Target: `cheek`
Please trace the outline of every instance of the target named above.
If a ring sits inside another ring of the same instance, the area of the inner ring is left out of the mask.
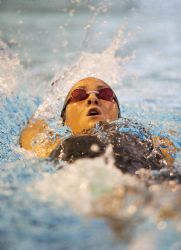
[[[81,116],[83,113],[83,109],[80,107],[83,106],[78,103],[73,103],[75,104],[71,104],[67,107],[66,112],[66,120],[69,121],[78,121],[81,117]]]
[[[104,114],[107,118],[114,118],[114,119],[118,117],[118,111],[117,104],[115,103],[109,102],[105,102],[107,103],[104,103],[102,107],[104,108],[102,109]]]

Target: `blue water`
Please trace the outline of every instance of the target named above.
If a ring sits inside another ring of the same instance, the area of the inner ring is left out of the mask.
[[[124,195],[124,201],[119,213],[109,217],[104,216],[104,206],[101,216],[96,217],[90,208],[87,213],[86,204],[92,204],[98,196],[95,190],[100,189],[98,193],[108,192],[112,170],[106,168],[100,158],[98,162],[83,161],[86,170],[85,179],[82,173],[81,163],[75,164],[75,178],[66,170],[61,172],[50,162],[34,158],[19,147],[19,135],[21,130],[40,105],[47,102],[47,96],[53,104],[55,94],[50,86],[51,79],[56,79],[62,75],[62,69],[68,67],[65,83],[61,78],[59,85],[61,101],[55,112],[49,112],[54,116],[58,116],[65,94],[73,83],[71,79],[78,78],[89,72],[80,72],[85,69],[91,73],[95,70],[99,75],[109,79],[117,94],[121,105],[122,116],[141,122],[145,127],[149,128],[152,134],[165,136],[171,139],[177,147],[181,147],[181,96],[180,73],[181,55],[180,38],[181,4],[178,0],[162,1],[131,0],[108,2],[110,1],[41,1],[1,0],[0,5],[0,60],[1,64],[0,75],[0,165],[0,250],[63,249],[148,249],[181,250],[180,234],[181,230],[180,217],[180,189],[168,189],[164,186],[154,190],[149,190],[145,187],[139,189],[140,183],[133,177],[131,182],[138,193]],[[109,56],[103,52],[112,42],[120,26],[124,35],[116,51],[116,56]],[[160,216],[162,208],[169,208],[174,216],[166,218]],[[130,185],[128,176],[120,176],[122,189]],[[117,180],[113,173],[110,184],[117,188]],[[179,169],[181,165],[181,158],[178,152],[175,162]],[[81,187],[88,179],[89,187],[82,191]],[[137,212],[129,214],[130,209],[137,207]],[[147,200],[147,193],[151,193],[153,197]],[[72,67],[77,61],[81,67]],[[120,59],[120,69],[116,59]],[[100,172],[95,168],[100,164]],[[101,171],[105,167],[105,176]],[[50,88],[53,94],[48,95]],[[82,55],[82,65],[79,60]],[[123,57],[129,58],[124,62]],[[96,68],[91,68],[94,63]],[[63,190],[67,197],[63,196]]]

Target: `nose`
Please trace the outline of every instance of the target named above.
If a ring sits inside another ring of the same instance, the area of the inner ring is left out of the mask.
[[[88,98],[87,100],[87,104],[89,105],[94,104],[95,105],[99,105],[99,99],[97,97],[95,93],[91,93]]]

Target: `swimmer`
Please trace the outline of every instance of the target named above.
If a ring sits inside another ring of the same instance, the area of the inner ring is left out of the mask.
[[[91,130],[99,123],[103,123],[104,127],[108,124],[119,119],[121,115],[118,99],[113,91],[108,84],[101,80],[93,77],[89,77],[81,80],[74,85],[69,92],[66,98],[61,114],[63,121],[63,123],[71,129],[73,141],[78,143],[76,145],[81,145],[85,148],[88,141],[94,142],[93,137],[90,137]],[[20,137],[20,144],[24,149],[32,151],[37,157],[45,158],[53,155],[57,157],[57,148],[59,153],[62,146],[65,142],[61,136],[53,132],[48,126],[45,121],[39,119],[35,120],[32,119],[22,131]],[[165,138],[155,137],[151,137],[152,149],[159,148],[160,152],[168,166],[172,166],[174,161],[170,153],[174,153],[176,149],[173,143],[169,139]],[[122,151],[119,149],[116,154],[117,156],[121,152],[125,152],[124,146],[130,142],[130,138],[128,134],[121,136],[114,134],[114,138],[119,138],[119,141],[125,141],[122,145]],[[102,141],[97,143],[99,147],[100,153],[104,152],[104,144]],[[131,140],[136,147],[139,147],[139,140],[132,136]],[[72,143],[70,137],[67,141],[67,145]],[[114,143],[112,139],[108,139],[108,143]],[[46,132],[47,137],[42,137],[40,136]],[[128,154],[133,154],[134,148],[130,148],[133,151]],[[149,146],[147,145],[143,148],[140,149],[143,150]],[[69,149],[69,156],[73,152]],[[90,150],[86,149],[84,150],[87,152]],[[139,148],[137,152],[141,152]],[[137,153],[135,153],[135,157],[137,157]],[[63,158],[67,160],[67,157]],[[75,152],[75,145],[74,147],[73,146]]]

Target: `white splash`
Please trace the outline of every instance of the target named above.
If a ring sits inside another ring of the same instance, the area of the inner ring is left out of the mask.
[[[60,206],[67,202],[77,211],[81,213],[90,213],[92,210],[93,203],[100,197],[105,194],[111,192],[114,188],[120,184],[122,173],[117,169],[110,164],[105,164],[105,158],[103,157],[92,159],[86,159],[78,160],[73,164],[66,165],[63,169],[53,174],[45,174],[43,179],[35,183],[31,186],[29,190],[40,197],[43,201],[52,200],[55,205]]]
[[[44,178],[40,181],[36,183],[32,189],[32,191],[40,195],[43,200],[48,200],[53,197],[54,202],[58,205],[64,204],[65,201],[68,201],[78,211],[85,213],[87,213],[91,211],[93,201],[103,194],[112,190],[120,181],[121,172],[116,169],[106,165],[103,158],[97,158],[93,160],[92,159],[78,160],[75,164],[69,165],[52,175],[46,174]],[[109,172],[109,175],[106,173]]]
[[[17,88],[20,84],[19,81],[21,75],[22,78],[22,71],[23,73],[22,67],[19,60],[18,56],[11,55],[6,44],[0,40],[0,66],[1,64],[0,71],[0,94],[6,96],[11,95]]]
[[[33,118],[53,119],[53,120],[57,119],[57,123],[58,122],[63,104],[63,100],[70,89],[73,85],[75,83],[81,79],[90,76],[99,78],[103,80],[113,87],[115,86],[122,85],[122,80],[126,71],[122,68],[132,57],[121,58],[116,56],[116,52],[125,45],[125,40],[123,37],[124,33],[124,29],[122,27],[118,32],[116,36],[113,40],[109,47],[101,53],[92,53],[82,52],[78,60],[71,66],[66,69],[62,72],[57,74],[54,81],[52,86],[48,90],[48,94],[43,103],[39,108],[35,114]]]
[[[55,173],[52,174],[48,173],[44,174],[43,179],[34,183],[27,189],[44,202],[51,201],[54,206],[60,207],[68,203],[76,213],[84,214],[88,215],[93,214],[101,215],[105,214],[109,215],[112,213],[116,216],[127,218],[133,216],[147,199],[147,192],[142,184],[134,176],[123,174],[120,170],[115,167],[111,158],[110,152],[107,152],[104,156],[91,159],[81,159],[72,164],[66,165],[61,169]],[[133,195],[137,199],[132,199]]]

